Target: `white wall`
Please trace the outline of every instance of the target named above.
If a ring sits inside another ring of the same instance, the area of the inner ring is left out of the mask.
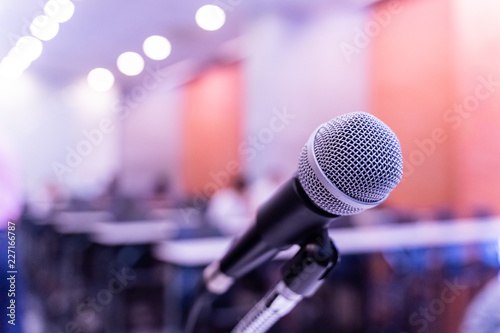
[[[252,175],[259,175],[269,170],[278,168],[284,170],[286,178],[296,170],[299,154],[310,134],[318,125],[338,115],[355,111],[366,111],[368,107],[367,85],[369,80],[368,69],[368,52],[362,51],[351,58],[351,62],[346,59],[339,46],[343,41],[352,44],[355,34],[355,28],[363,26],[367,13],[359,10],[351,12],[331,9],[314,18],[308,18],[298,21],[269,15],[261,18],[251,28],[248,41],[249,57],[246,63],[248,92],[246,129],[248,133],[246,139],[261,135],[265,144],[254,146],[262,150],[247,158],[248,170]],[[267,133],[275,111],[284,109],[295,116],[282,131],[276,132],[272,140],[267,139]]]
[[[54,184],[64,192],[71,192],[83,196],[90,196],[100,192],[116,169],[118,146],[117,133],[115,129],[99,134],[102,119],[108,119],[107,130],[115,124],[113,106],[116,100],[116,91],[98,93],[91,90],[84,80],[64,89],[56,89],[46,85],[40,80],[25,73],[19,81],[3,82],[2,96],[0,100],[0,132],[11,141],[18,156],[23,189],[27,196],[36,200],[44,199],[43,190],[47,184]],[[88,135],[93,135],[91,140]]]
[[[152,89],[145,89],[145,93],[138,103],[127,109],[128,116],[124,118],[121,125],[122,132],[121,139],[120,174],[124,191],[130,194],[136,194],[146,195],[151,190],[153,181],[159,176],[166,175],[171,181],[174,189],[179,190],[182,186],[180,177],[181,173],[180,166],[181,155],[180,146],[182,138],[181,127],[181,91],[177,88],[172,89],[170,84],[166,82],[164,84],[160,84]],[[134,95],[128,95],[127,99]]]

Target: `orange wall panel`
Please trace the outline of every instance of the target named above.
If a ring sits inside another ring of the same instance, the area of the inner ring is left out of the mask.
[[[456,0],[454,8],[456,36],[456,52],[454,52],[454,62],[456,66],[457,89],[456,100],[461,107],[462,111],[451,114],[452,120],[449,124],[459,136],[456,165],[458,172],[456,181],[459,185],[457,206],[463,214],[469,215],[479,209],[487,209],[498,214],[500,213],[500,20],[500,5],[499,1],[487,0],[477,3],[461,0]]]
[[[390,23],[382,29],[379,35],[374,37],[371,44],[371,112],[382,119],[395,131],[402,145],[404,161],[404,172],[403,181],[389,197],[388,202],[398,205],[422,208],[432,208],[437,206],[448,205],[453,201],[453,191],[450,185],[453,179],[453,172],[450,167],[453,137],[449,131],[443,124],[442,115],[452,104],[454,87],[453,87],[450,38],[451,30],[450,0],[420,0],[418,1],[388,1],[377,4],[373,10],[378,13],[387,10],[395,3],[399,3],[400,9],[393,16]]]
[[[183,148],[183,177],[185,186],[188,193],[207,198],[217,190],[228,185],[230,178],[238,174],[241,168],[238,146],[241,140],[242,104],[242,93],[243,95],[241,68],[239,64],[224,66],[216,66],[209,69],[196,79],[187,84],[185,91],[185,95],[183,115],[183,136],[181,144]]]
[[[471,216],[479,209],[500,213],[500,79],[500,22],[500,5],[497,1],[487,0],[477,4],[466,0],[417,0],[419,1],[383,2],[376,5],[374,11],[383,12],[398,2],[401,9],[371,42],[371,111],[385,121],[394,129],[402,144],[405,167],[404,181],[390,196],[389,203],[416,209],[432,209],[443,206],[451,207],[460,216]]]

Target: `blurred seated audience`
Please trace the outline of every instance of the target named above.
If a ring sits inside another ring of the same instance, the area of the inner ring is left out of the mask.
[[[238,177],[230,187],[221,189],[214,194],[210,200],[206,212],[206,217],[209,223],[219,229],[221,233],[228,236],[232,236],[240,234],[246,230],[251,223],[253,217],[250,204],[247,181],[242,177]]]
[[[91,204],[92,208],[102,210],[108,210],[114,217],[115,221],[127,221],[142,220],[147,218],[147,208],[139,198],[135,198],[122,192],[121,182],[118,176],[115,176],[109,183],[102,194],[95,198],[94,202]]]
[[[166,175],[157,176],[152,185],[152,189],[150,197],[147,200],[148,217],[155,219],[161,219],[170,217],[168,211],[174,208],[179,206],[179,201],[172,188],[170,181]]]

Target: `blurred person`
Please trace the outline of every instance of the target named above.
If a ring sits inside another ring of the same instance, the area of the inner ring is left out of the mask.
[[[169,208],[175,206],[175,200],[172,191],[171,184],[167,176],[162,175],[157,177],[153,183],[151,200],[151,209],[158,209]]]
[[[206,215],[208,222],[217,228],[223,234],[229,236],[237,235],[243,232],[250,224],[253,217],[250,204],[247,181],[242,176],[236,179],[231,187],[221,189],[214,194],[210,200],[206,211]]]
[[[113,216],[116,221],[126,221],[141,220],[147,218],[147,208],[143,201],[141,202],[140,198],[135,198],[125,194],[122,188],[122,185],[119,176],[115,176],[108,184],[106,188],[102,194],[96,198],[95,202],[92,204],[92,208],[96,208],[105,210],[107,209]]]
[[[463,322],[462,321],[461,333],[496,333],[500,332],[500,278],[495,278],[486,285],[473,300],[466,312]]]
[[[115,200],[120,196],[120,190],[119,177],[115,175],[107,184],[101,193],[97,196],[92,204],[93,208],[97,209],[102,210],[110,209],[111,210]]]
[[[179,203],[177,197],[174,192],[172,185],[169,178],[165,175],[158,175],[155,179],[152,185],[151,193],[147,200],[146,204],[148,212],[148,217],[154,219],[166,219],[173,218],[172,209],[178,207]]]

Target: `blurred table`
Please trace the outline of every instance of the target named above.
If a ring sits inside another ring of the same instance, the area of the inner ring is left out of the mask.
[[[449,221],[423,221],[415,223],[385,225],[353,228],[329,229],[329,235],[334,241],[341,254],[348,254],[378,252],[427,247],[433,247],[453,245],[500,241],[500,218],[491,218],[489,219],[464,219]],[[230,246],[233,238],[219,237],[179,240],[166,240],[159,243],[154,247],[153,252],[157,259],[170,263],[182,266],[202,266],[220,258]],[[294,254],[299,248],[295,246],[281,253],[277,259],[288,258]]]
[[[143,221],[109,222],[98,222],[94,224],[90,234],[90,239],[94,242],[103,245],[115,246],[116,245],[129,245],[155,243],[167,239],[175,238],[178,235],[179,229],[175,222],[168,220],[145,220]]]
[[[53,225],[56,231],[63,234],[82,234],[91,232],[93,230],[95,223],[103,221],[109,221],[113,219],[113,217],[109,212],[105,211],[69,211],[67,212],[61,212],[56,215],[52,222]]]

